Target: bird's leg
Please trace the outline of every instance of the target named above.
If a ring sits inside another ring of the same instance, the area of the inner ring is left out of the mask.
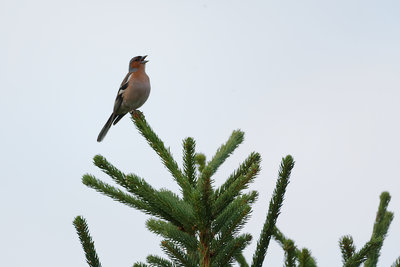
[[[140,118],[140,111],[135,110],[131,110],[133,111],[130,111],[131,115],[133,118],[138,119]]]

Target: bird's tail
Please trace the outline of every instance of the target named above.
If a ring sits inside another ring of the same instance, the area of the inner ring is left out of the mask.
[[[114,113],[113,112],[102,129],[99,134],[97,140],[97,142],[101,142],[104,138],[109,130],[113,122],[115,117]]]

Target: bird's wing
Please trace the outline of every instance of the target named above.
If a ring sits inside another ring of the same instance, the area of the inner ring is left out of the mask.
[[[116,113],[120,107],[123,101],[123,94],[125,90],[128,86],[128,83],[130,78],[132,74],[133,73],[128,72],[123,81],[122,82],[117,94],[114,105],[114,113]]]
[[[132,72],[128,72],[125,77],[120,86],[121,87],[122,87],[126,84],[128,83],[130,78],[133,73]]]

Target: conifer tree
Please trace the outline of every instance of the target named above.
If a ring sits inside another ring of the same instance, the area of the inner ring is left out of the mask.
[[[143,114],[138,111],[132,114],[133,121],[139,131],[157,154],[180,188],[180,194],[176,194],[167,189],[157,189],[148,184],[145,179],[135,174],[125,174],[99,154],[94,157],[94,164],[110,177],[119,187],[104,182],[89,174],[85,174],[82,180],[85,185],[113,199],[143,212],[151,216],[146,223],[146,227],[152,232],[164,238],[160,244],[168,259],[155,255],[147,255],[147,263],[137,262],[132,265],[136,267],[154,266],[165,267],[178,266],[197,267],[213,267],[238,265],[244,267],[249,267],[248,263],[243,255],[243,251],[253,238],[250,234],[240,232],[251,214],[251,206],[257,199],[258,195],[257,191],[246,191],[259,173],[261,157],[257,152],[251,153],[226,180],[220,187],[215,187],[213,175],[224,162],[244,140],[244,133],[239,130],[234,131],[225,144],[218,148],[214,156],[208,162],[205,155],[196,152],[194,139],[189,137],[183,141],[183,167],[180,169],[171,152],[149,126]],[[250,267],[262,267],[271,238],[275,239],[282,247],[285,253],[284,266],[316,267],[316,261],[311,255],[311,251],[305,248],[298,249],[293,240],[284,236],[276,226],[277,221],[294,164],[293,158],[289,155],[282,159],[275,188],[265,220]],[[365,267],[376,266],[380,249],[393,217],[393,213],[385,211],[390,200],[390,194],[383,192],[380,205],[371,239],[360,251],[356,253],[352,238],[348,236],[343,237],[340,242],[344,266],[359,266],[365,261]],[[90,267],[100,267],[101,263],[97,254],[85,220],[82,216],[77,216],[73,222],[84,250],[87,262]],[[392,266],[399,266],[400,259],[398,259]]]

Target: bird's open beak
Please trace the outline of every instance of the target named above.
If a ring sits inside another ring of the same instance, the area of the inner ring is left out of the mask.
[[[148,56],[146,55],[141,58],[141,62],[139,63],[144,64],[145,64],[149,61],[144,59]]]

